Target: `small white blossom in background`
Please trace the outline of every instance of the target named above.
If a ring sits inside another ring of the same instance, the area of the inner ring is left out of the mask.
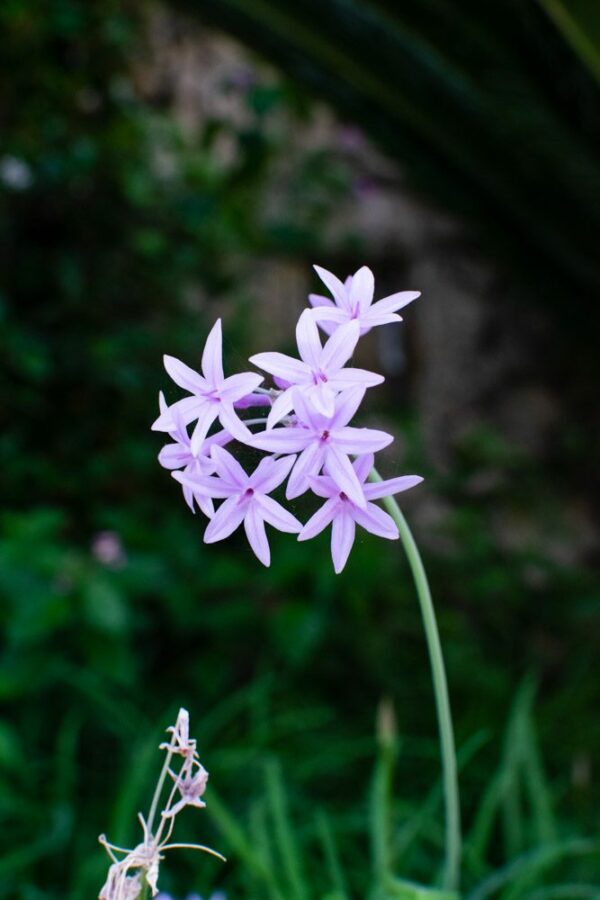
[[[33,183],[33,175],[30,166],[24,161],[14,156],[6,155],[0,159],[0,179],[6,187],[19,191],[27,190]]]
[[[104,835],[100,835],[99,841],[105,848],[112,862],[104,885],[99,893],[99,900],[138,900],[146,884],[153,897],[169,898],[166,894],[158,894],[159,869],[165,852],[177,848],[188,848],[206,852],[224,861],[224,856],[204,845],[171,842],[176,816],[186,805],[202,808],[206,805],[202,798],[206,788],[208,773],[199,762],[195,739],[189,737],[189,713],[184,709],[180,709],[175,725],[166,729],[171,735],[169,742],[162,743],[159,749],[166,751],[166,758],[156,787],[147,819],[138,814],[143,833],[143,841],[132,849],[122,848],[110,843]],[[160,813],[157,828],[153,829],[168,774],[174,782],[168,793],[166,805]],[[181,756],[178,772],[172,768],[173,759]],[[224,900],[224,895],[214,894],[206,900]],[[198,895],[189,895],[187,900],[202,900]]]

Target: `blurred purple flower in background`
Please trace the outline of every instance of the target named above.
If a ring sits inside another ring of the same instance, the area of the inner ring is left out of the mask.
[[[126,557],[120,537],[116,532],[106,530],[97,533],[93,538],[91,544],[91,552],[97,561],[109,568],[119,568],[126,564]]]

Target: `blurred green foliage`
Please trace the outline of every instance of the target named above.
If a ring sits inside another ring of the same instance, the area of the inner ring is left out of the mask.
[[[339,161],[317,150],[298,153],[293,135],[312,115],[307,99],[291,83],[255,80],[243,88],[247,125],[211,120],[194,140],[182,134],[165,108],[139,94],[131,64],[144,49],[146,7],[142,3],[8,0],[1,5],[0,297],[2,374],[10,388],[2,399],[0,438],[3,504],[0,516],[0,704],[0,898],[90,898],[102,882],[107,862],[94,840],[101,830],[118,843],[135,840],[135,816],[156,777],[158,735],[180,705],[188,706],[214,791],[206,815],[206,840],[233,858],[227,868],[186,853],[168,863],[163,887],[180,891],[222,883],[234,896],[304,897],[421,896],[390,874],[432,882],[441,842],[436,738],[425,650],[407,569],[396,548],[365,537],[357,544],[348,573],[337,579],[330,570],[326,538],[306,546],[275,536],[272,570],[261,570],[240,538],[207,550],[200,529],[156,459],[158,438],[150,433],[165,348],[192,362],[215,298],[230,308],[229,351],[232,366],[242,360],[254,296],[248,280],[256,256],[279,254],[307,260],[321,250],[324,226],[351,177]],[[469,842],[466,869],[473,900],[492,896],[498,877],[506,900],[532,897],[530,874],[537,886],[594,878],[594,846],[566,843],[597,824],[597,803],[586,772],[600,739],[590,717],[599,693],[591,674],[598,605],[589,576],[548,560],[534,547],[499,549],[489,527],[497,494],[465,504],[461,486],[487,464],[500,465],[514,483],[499,487],[504,502],[551,520],[553,512],[535,465],[511,457],[496,436],[483,435],[466,449],[454,479],[436,485],[454,509],[432,535],[431,571],[439,603],[464,765],[464,799]],[[504,718],[517,685],[531,667],[541,672],[540,731],[551,777],[547,783],[533,740],[532,691],[519,693],[503,747]],[[399,738],[378,749],[373,720],[382,696],[394,697]],[[294,180],[276,213],[263,204],[281,159],[294,160]],[[403,409],[401,422],[410,436],[407,466],[427,474],[411,411]],[[236,147],[232,162],[224,164],[215,148],[224,133]],[[198,840],[199,819],[190,814],[189,837]],[[283,114],[294,127],[270,127]]]

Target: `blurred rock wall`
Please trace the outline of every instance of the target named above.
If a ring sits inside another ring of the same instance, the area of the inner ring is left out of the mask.
[[[401,169],[383,157],[358,129],[337,119],[331,111],[313,101],[308,121],[301,124],[284,110],[268,126],[287,133],[296,155],[275,160],[269,195],[265,196],[265,214],[287,201],[295,163],[315,148],[343,163],[350,176],[349,190],[321,222],[323,250],[318,260],[277,254],[257,257],[248,275],[248,288],[257,298],[256,331],[258,344],[266,330],[272,344],[289,345],[292,328],[309,292],[317,287],[309,265],[316,261],[344,276],[364,263],[375,271],[380,297],[401,289],[420,289],[423,298],[405,311],[405,324],[368,337],[363,362],[385,370],[389,405],[415,403],[427,456],[439,473],[452,473],[461,450],[480,431],[495,433],[516,456],[544,464],[554,456],[564,424],[564,398],[554,378],[556,336],[548,320],[533,306],[519,303],[509,279],[484,261],[466,236],[460,223],[425,204],[406,188]],[[227,119],[243,128],[248,113],[243,94],[249,85],[279,83],[279,75],[234,41],[160,7],[149,18],[147,52],[134,63],[135,87],[153,104],[172,113],[192,146],[210,119]],[[541,545],[560,562],[577,564],[591,557],[598,533],[586,498],[570,490],[568,503],[561,507],[560,538],[532,513],[530,520],[500,506],[493,527],[501,544],[511,545],[516,540]],[[505,476],[501,466],[485,461],[463,486],[476,502],[497,490]],[[432,522],[444,517],[444,504],[433,497],[420,514]],[[224,136],[218,152],[224,165],[231,163],[236,146]],[[554,483],[560,503],[562,484]]]

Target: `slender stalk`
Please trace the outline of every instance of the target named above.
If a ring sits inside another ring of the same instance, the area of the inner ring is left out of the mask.
[[[420,606],[430,660],[438,723],[442,763],[445,806],[445,861],[443,879],[443,887],[447,890],[458,890],[460,877],[461,841],[460,808],[455,745],[447,682],[442,650],[431,593],[422,560],[412,533],[394,497],[390,496],[382,499],[385,507],[397,525],[411,570]],[[378,483],[382,480],[374,467],[369,476],[369,481]]]
[[[170,746],[167,751],[164,763],[155,789],[146,825],[148,835],[152,835],[152,829],[158,806],[173,754],[173,750]]]
[[[151,836],[154,821],[170,764],[173,754],[172,748],[170,746],[167,751],[164,763],[155,789],[146,823],[145,831],[145,835]],[[150,889],[148,884],[144,875],[142,875],[142,888],[138,900],[147,900],[150,896]]]

